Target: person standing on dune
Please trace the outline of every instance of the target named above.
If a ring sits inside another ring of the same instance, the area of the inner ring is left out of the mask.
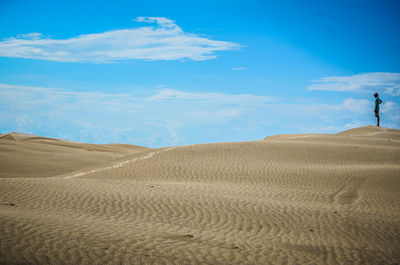
[[[380,126],[380,125],[379,122],[380,124],[379,109],[380,109],[379,106],[382,102],[383,101],[379,98],[378,93],[376,93],[374,94],[375,100],[375,108],[374,110],[375,116],[377,119],[377,125],[375,126]]]

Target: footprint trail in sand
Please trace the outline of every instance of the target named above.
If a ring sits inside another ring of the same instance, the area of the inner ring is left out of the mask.
[[[124,165],[138,161],[145,160],[151,158],[156,155],[162,152],[166,152],[174,149],[178,147],[169,147],[171,148],[166,148],[158,151],[150,152],[144,156],[138,157],[133,159],[120,162],[116,163],[113,165],[102,168],[99,168],[70,175],[64,177],[64,179],[69,179],[71,178],[83,176],[88,174],[95,173],[106,170],[108,170],[124,166]]]

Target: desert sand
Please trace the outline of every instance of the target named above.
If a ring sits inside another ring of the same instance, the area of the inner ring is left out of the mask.
[[[137,153],[151,149],[146,147],[118,144],[113,144],[99,145],[82,143],[27,134],[12,132],[11,133],[0,135],[0,178],[48,177],[62,174],[104,162],[133,153]]]
[[[334,134],[276,135],[258,141],[205,144],[154,149],[114,145],[102,146],[68,142],[63,140],[33,139],[10,134],[1,136],[0,179],[0,263],[5,264],[395,264],[400,262],[400,130],[368,126]]]

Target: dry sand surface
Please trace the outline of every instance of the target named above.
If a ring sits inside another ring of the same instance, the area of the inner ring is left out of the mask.
[[[268,137],[264,140],[247,142],[206,144],[147,150],[84,168],[80,165],[65,172],[49,177],[50,172],[46,167],[63,167],[63,160],[52,160],[34,148],[43,148],[27,140],[20,145],[1,139],[2,155],[10,156],[9,164],[16,163],[11,171],[1,163],[0,207],[0,263],[7,264],[395,264],[400,262],[400,131],[369,126],[334,134],[283,135]],[[71,155],[62,153],[71,164],[87,155],[86,147]],[[19,172],[17,164],[26,167]],[[28,147],[21,145],[30,142]]]
[[[43,137],[27,134],[11,132],[12,133],[0,135],[0,178],[48,177],[62,174],[111,160],[129,154],[140,152],[151,149],[146,147],[118,144],[96,145]]]

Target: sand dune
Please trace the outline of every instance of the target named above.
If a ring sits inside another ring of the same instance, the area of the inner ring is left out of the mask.
[[[43,137],[27,134],[11,132],[0,136],[0,177],[14,178],[39,177],[48,177],[66,173],[97,164],[130,154],[149,150],[149,148],[139,146],[115,144],[101,145],[89,144],[51,138]]]
[[[12,264],[394,264],[400,261],[400,131],[369,126],[346,131],[335,135],[325,134],[284,135],[268,137],[264,140],[247,142],[206,144],[146,150],[73,171],[33,178],[15,178],[12,173],[2,172],[0,196],[1,239],[0,262]]]

